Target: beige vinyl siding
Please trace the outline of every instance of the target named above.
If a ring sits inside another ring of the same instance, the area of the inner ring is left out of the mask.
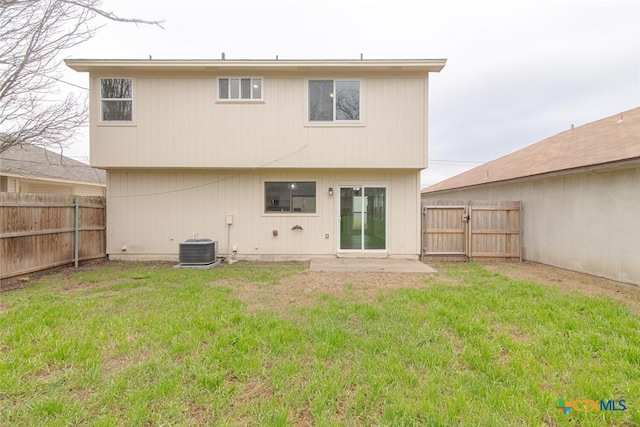
[[[50,194],[67,195],[73,194],[73,188],[72,186],[38,182],[33,182],[25,181],[21,180],[19,184],[20,192],[25,193]]]
[[[106,196],[106,189],[104,186],[100,186],[94,185],[96,186],[86,185],[74,185],[74,195],[85,196],[90,196],[94,195],[99,196]]]
[[[362,123],[323,125],[307,122],[307,79],[317,77],[264,76],[263,81],[264,101],[240,102],[217,101],[217,75],[192,77],[174,76],[134,75],[134,121],[127,124],[99,123],[99,84],[101,75],[93,74],[91,78],[92,86],[91,115],[91,153],[92,165],[105,168],[141,167],[146,168],[245,168],[268,167],[301,168],[407,168],[420,169],[426,167],[427,78],[423,76],[400,78],[371,75],[362,77]],[[341,76],[322,76],[330,79]]]
[[[423,194],[423,198],[437,200],[523,200],[523,226],[522,239],[524,259],[633,284],[640,285],[640,223],[637,218],[640,210],[640,166],[624,168],[576,173],[544,178],[526,179],[512,182],[491,184],[470,188]]]
[[[9,177],[8,182],[8,192],[15,192],[41,194],[73,195],[88,196],[94,195],[103,196],[107,193],[104,186],[94,185],[80,184],[72,182],[57,181],[51,180],[42,180],[22,178],[13,178]]]
[[[11,192],[18,192],[18,189],[17,180],[15,177],[3,176],[2,179],[5,180],[6,186],[6,188],[2,188],[2,191]]]
[[[112,259],[177,259],[180,242],[192,237],[218,239],[220,253],[228,253],[236,245],[239,257],[335,255],[337,248],[339,185],[362,185],[383,186],[387,187],[387,249],[390,256],[416,257],[419,252],[419,170],[353,170],[349,171],[311,169],[306,170],[240,170],[228,171],[196,170],[109,170],[108,175],[107,218],[108,222],[107,251]],[[316,181],[316,214],[264,214],[264,181]],[[233,226],[226,225],[226,215],[233,215]],[[304,230],[291,230],[294,225],[300,225]],[[334,189],[333,197],[328,194],[329,186]],[[278,237],[273,237],[273,230],[278,230]]]

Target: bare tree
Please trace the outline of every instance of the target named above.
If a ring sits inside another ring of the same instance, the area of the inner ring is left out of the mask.
[[[48,147],[53,146],[63,148],[69,144],[79,128],[86,123],[87,113],[85,97],[71,94],[60,100],[61,59],[60,53],[90,39],[105,22],[100,23],[100,17],[112,21],[154,25],[162,28],[162,21],[123,18],[102,8],[102,0],[0,0],[0,154],[11,146],[27,143]]]

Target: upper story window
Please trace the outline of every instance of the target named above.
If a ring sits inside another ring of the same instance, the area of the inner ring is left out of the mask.
[[[237,77],[226,77],[218,79],[218,100],[238,100],[243,101],[258,100],[262,100],[262,78]]]
[[[133,78],[101,78],[101,121],[133,121]]]
[[[316,182],[265,182],[265,212],[270,213],[316,213]]]
[[[309,80],[309,121],[316,122],[353,121],[361,121],[360,100],[360,80]]]

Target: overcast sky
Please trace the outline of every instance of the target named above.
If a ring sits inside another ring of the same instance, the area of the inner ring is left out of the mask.
[[[429,168],[421,174],[424,187],[568,129],[640,106],[640,1],[593,1],[565,0],[508,1],[404,0],[371,1],[337,0],[217,1],[104,0],[104,8],[124,17],[165,20],[165,29],[108,22],[92,40],[65,53],[64,57],[89,58],[188,59],[219,59],[222,51],[230,59],[308,59],[358,59],[361,53],[368,59],[445,58],[449,61],[441,73],[431,75],[429,107]],[[87,133],[64,154],[83,159],[88,159]],[[68,81],[88,87],[88,76],[68,70],[63,77]]]

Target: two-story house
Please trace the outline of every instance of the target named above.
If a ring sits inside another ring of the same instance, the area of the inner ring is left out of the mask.
[[[438,72],[446,65],[443,59],[409,60],[106,60],[74,59],[65,61],[70,68],[90,75],[90,113],[91,165],[107,170],[107,252],[112,259],[177,259],[180,242],[193,237],[217,239],[221,254],[237,251],[237,258],[308,258],[312,256],[368,256],[416,258],[420,252],[420,171],[427,167],[428,103],[429,72]]]

